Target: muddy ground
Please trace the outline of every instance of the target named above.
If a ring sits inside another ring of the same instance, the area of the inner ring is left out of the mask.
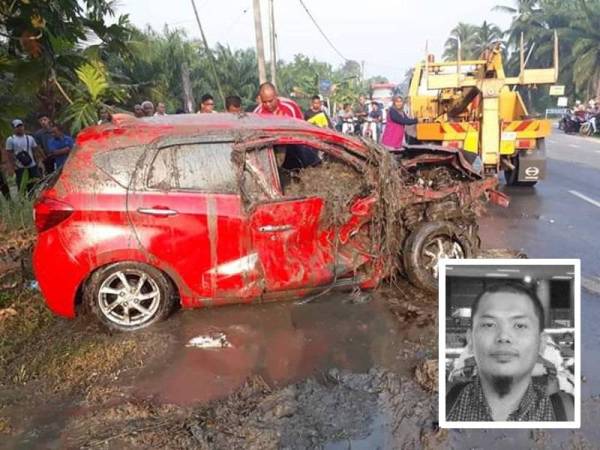
[[[437,300],[403,283],[383,288],[364,299],[339,291],[306,304],[291,302],[176,312],[169,320],[145,331],[130,334],[110,333],[88,316],[72,321],[56,318],[47,311],[40,294],[31,283],[29,268],[18,259],[31,242],[18,235],[1,256],[4,270],[0,300],[0,448],[103,448],[297,449],[312,448],[343,449],[484,448],[594,448],[596,424],[600,418],[600,398],[584,401],[583,431],[545,432],[491,430],[487,432],[440,430],[437,426]],[[226,337],[229,346],[221,348],[190,348],[190,338],[220,333]]]
[[[307,304],[289,302],[177,312],[167,321],[146,331],[129,334],[111,333],[86,316],[70,321],[52,316],[32,281],[27,255],[32,240],[23,233],[3,240],[0,310],[0,447],[5,448],[316,448],[413,448],[432,444],[445,435],[436,429],[437,404],[431,394],[436,385],[435,300],[407,286],[394,289],[389,287],[362,298],[338,291]],[[229,348],[201,349],[188,347],[191,337],[224,332]]]

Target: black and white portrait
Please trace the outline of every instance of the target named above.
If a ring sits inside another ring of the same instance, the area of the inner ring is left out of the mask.
[[[440,350],[441,372],[440,395],[444,397],[440,410],[446,423],[501,423],[504,429],[515,423],[558,424],[562,427],[575,426],[579,391],[577,351],[578,298],[576,282],[579,266],[575,260],[571,265],[564,260],[499,260],[464,260],[459,262],[447,261],[439,274],[445,278],[440,294],[440,313]]]

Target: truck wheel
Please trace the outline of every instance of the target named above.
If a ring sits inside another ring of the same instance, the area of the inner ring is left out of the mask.
[[[447,221],[425,222],[412,232],[405,243],[403,257],[404,269],[408,278],[413,285],[430,292],[436,292],[438,284],[438,261],[443,258],[457,259],[470,258],[472,254],[472,249],[469,242],[455,225]]]
[[[91,310],[103,324],[112,329],[120,331],[133,331],[147,327],[166,318],[173,309],[175,299],[173,286],[162,272],[145,264],[130,262],[122,262],[109,265],[94,272],[84,290],[84,299]]]
[[[511,163],[515,166],[515,170],[504,170],[504,175],[506,184],[510,186],[515,186],[532,187],[536,185],[538,181],[518,181],[519,163],[519,156],[511,158]]]

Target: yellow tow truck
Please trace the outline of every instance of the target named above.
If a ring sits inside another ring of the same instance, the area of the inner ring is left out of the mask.
[[[558,39],[555,32],[553,68],[533,69],[526,68],[522,36],[520,52],[520,74],[515,77],[507,77],[504,72],[500,43],[494,44],[484,52],[478,60],[461,60],[459,47],[458,61],[448,62],[434,62],[432,55],[427,55],[425,62],[416,65],[409,88],[410,114],[424,121],[416,126],[416,137],[418,141],[462,149],[480,156],[484,173],[494,175],[503,169],[507,184],[532,186],[545,177],[545,137],[551,133],[551,124],[548,120],[531,118],[520,95],[513,87],[521,85],[555,84],[558,76]]]

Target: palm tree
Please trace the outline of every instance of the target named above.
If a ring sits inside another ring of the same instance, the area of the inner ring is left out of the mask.
[[[502,30],[497,25],[484,21],[482,25],[476,29],[472,39],[472,49],[474,53],[473,56],[477,58],[492,44],[497,41],[502,40],[503,34]]]
[[[600,23],[600,1],[596,0],[589,1],[579,0],[580,9],[573,15],[572,20],[568,29],[563,30],[565,37],[574,43],[570,60],[573,62],[572,67],[572,78],[575,88],[575,92],[585,96],[584,98],[597,98],[600,94],[600,32],[597,25]]]
[[[443,60],[458,60],[458,48],[460,42],[461,52],[461,59],[472,59],[476,57],[473,44],[474,42],[474,36],[478,27],[471,24],[461,22],[450,32],[450,36],[445,42],[444,47]]]

